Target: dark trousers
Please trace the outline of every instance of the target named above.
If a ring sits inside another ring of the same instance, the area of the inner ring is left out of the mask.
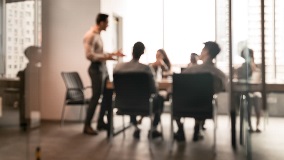
[[[241,114],[240,112],[241,123],[243,123],[243,119],[245,118],[244,116],[246,111],[246,114],[248,117],[247,121],[250,129],[252,128],[251,119],[251,115],[252,101],[249,95],[249,93],[237,93],[235,94],[234,95],[234,100],[235,100],[233,104],[235,104],[237,109],[240,110]],[[243,110],[242,105],[245,105],[240,103],[244,100],[242,100],[242,96],[245,96],[247,101],[247,105],[245,110]]]
[[[205,119],[197,119],[195,118],[194,130],[194,134],[197,135],[199,134],[200,129],[205,123]],[[184,130],[183,129],[183,123],[181,121],[181,117],[176,117],[174,118],[177,124],[179,132],[180,131]]]
[[[155,127],[159,124],[160,120],[161,113],[163,112],[164,103],[164,99],[161,95],[157,94],[153,99],[153,109],[154,115],[153,126]],[[133,125],[137,125],[137,121],[136,116],[130,116],[130,120]]]
[[[98,67],[94,67],[90,66],[88,71],[91,79],[92,89],[92,96],[90,100],[89,107],[88,107],[85,121],[85,125],[89,125],[90,127],[96,108],[96,107],[98,104],[101,94],[103,94],[103,100],[102,98],[101,108],[99,116],[98,123],[102,123],[104,122],[103,119],[105,114],[108,114],[107,111],[112,104],[112,100],[113,90],[111,89],[107,89],[106,86],[106,82],[108,79],[108,78],[107,74],[102,72]],[[110,122],[109,120],[108,118],[108,122]]]

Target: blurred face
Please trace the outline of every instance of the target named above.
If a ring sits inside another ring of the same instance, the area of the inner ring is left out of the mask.
[[[190,62],[191,60],[191,64],[192,63],[196,64],[198,59],[198,56],[193,54],[191,56]]]
[[[99,25],[101,29],[102,30],[106,30],[106,29],[108,26],[108,19],[105,20],[107,21],[101,21]]]
[[[157,51],[156,55],[156,59],[163,59],[164,58],[163,54],[159,51]]]
[[[208,49],[205,48],[205,46],[202,50],[202,51],[199,57],[200,60],[205,61],[208,57],[209,56]]]

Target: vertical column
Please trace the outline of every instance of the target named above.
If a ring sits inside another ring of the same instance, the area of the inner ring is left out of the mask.
[[[229,87],[230,85],[229,92],[230,96],[229,97],[229,101],[231,105],[230,113],[231,115],[231,139],[232,147],[235,148],[236,148],[236,109],[232,99],[233,99],[233,95],[232,90],[233,92],[233,87],[232,82],[233,78],[232,57],[233,59],[232,54],[232,0],[228,0],[228,27],[229,25],[228,30],[229,34],[228,35],[228,43],[229,63]]]
[[[262,97],[263,107],[265,111],[267,108],[266,91],[266,80],[265,63],[265,22],[264,17],[265,19],[264,14],[264,0],[261,0],[261,49],[262,71]]]

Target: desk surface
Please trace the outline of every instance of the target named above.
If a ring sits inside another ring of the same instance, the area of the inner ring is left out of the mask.
[[[262,86],[261,83],[255,82],[246,82],[242,81],[238,82],[239,81],[234,81],[233,83],[233,87],[234,91],[240,92],[241,91],[248,91],[253,92],[260,91],[262,90]],[[271,81],[266,83],[266,91],[269,92],[284,92],[284,82]],[[172,86],[172,80],[167,79],[163,79],[160,81],[158,81],[158,85],[160,90],[165,90]],[[109,81],[108,83],[107,81],[107,88],[113,89],[113,83]]]
[[[0,81],[19,81],[19,78],[18,77],[14,78],[0,77]]]
[[[262,84],[258,82],[248,82],[234,81],[233,84],[233,90],[237,92],[245,92],[249,91],[252,92],[257,91],[261,91],[262,89]],[[231,119],[231,139],[232,147],[235,148],[236,146],[236,118],[237,114],[236,113],[236,109],[231,109],[230,113]],[[284,92],[284,82],[272,82],[274,81],[266,83],[266,92]],[[163,79],[160,81],[158,81],[158,85],[160,90],[166,90],[170,87],[172,86],[172,80],[167,79]],[[107,83],[107,88],[112,89],[114,88],[113,83],[109,81]],[[110,132],[108,132],[108,135],[110,135]],[[113,114],[108,114],[111,115]]]
[[[5,88],[13,87],[18,88],[19,86],[20,79],[18,78],[12,78],[0,77],[0,87]]]

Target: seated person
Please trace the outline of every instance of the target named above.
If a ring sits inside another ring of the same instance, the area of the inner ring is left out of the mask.
[[[130,62],[122,63],[117,64],[117,65],[114,69],[114,73],[120,73],[135,72],[139,72],[137,73],[143,72],[147,73],[153,77],[153,72],[152,72],[151,68],[147,65],[140,63],[139,60],[141,56],[144,52],[145,48],[144,44],[142,42],[138,42],[134,44],[134,45],[132,54],[133,58]],[[163,107],[164,99],[158,94],[157,89],[155,85],[155,81],[154,78],[151,84],[154,84],[150,87],[152,88],[152,93],[156,93],[156,96],[155,96],[153,101],[154,105],[154,110],[155,114],[153,124],[154,130],[152,133],[152,137],[154,138],[161,137],[163,133],[157,132],[157,127],[158,123],[159,125],[161,112],[163,111]],[[136,116],[131,116],[131,123],[135,126],[135,130],[133,136],[138,139],[140,138],[140,129],[138,128],[138,124],[136,118]],[[151,133],[149,132],[148,136]]]
[[[198,65],[197,62],[199,60],[199,56],[195,53],[191,53],[190,59],[190,63],[188,64],[187,68],[197,65]],[[202,130],[206,130],[205,126],[204,128],[205,124],[205,120],[204,120],[201,125],[202,127],[201,126]],[[184,69],[186,69],[185,67]]]
[[[195,53],[191,53],[190,60],[190,62],[187,67],[189,68],[190,67],[197,65],[197,62],[199,58],[197,54]]]
[[[242,66],[237,69],[237,78],[240,80],[252,81],[256,80],[259,81],[260,79],[260,77],[256,76],[255,75],[253,80],[253,74],[257,75],[258,72],[260,72],[260,70],[256,65],[254,61],[254,53],[252,49],[246,48],[244,49],[243,49],[241,53],[241,57],[245,59],[245,61],[242,65]],[[261,97],[261,93],[259,92],[254,92],[246,95],[248,98],[248,111],[247,109],[248,115],[248,121],[249,129],[252,133],[254,131],[252,127],[251,120],[251,110],[252,106],[254,106],[256,117],[256,132],[261,132],[261,129],[260,131],[259,127],[261,112],[261,106],[259,103]],[[238,94],[237,96],[236,94],[236,98],[239,99],[240,94]],[[239,101],[236,102],[239,103]]]
[[[204,43],[205,45],[203,49],[199,58],[203,61],[203,64],[190,67],[186,68],[182,73],[187,73],[191,74],[198,73],[210,73],[213,75],[214,79],[214,92],[217,93],[225,90],[226,85],[228,80],[224,73],[220,70],[214,66],[214,64],[212,60],[219,54],[220,50],[220,48],[218,44],[214,42],[210,41]],[[183,124],[179,121],[180,117],[176,117],[178,127],[178,131],[175,133],[174,138],[178,141],[185,141],[185,137],[184,133]],[[200,127],[204,120],[205,119],[195,119],[194,133],[193,137],[193,141],[197,141],[203,137],[200,134]]]
[[[20,126],[25,130],[29,122],[28,121],[31,115],[29,114],[25,114],[25,109],[27,109],[35,111],[40,110],[37,107],[38,100],[33,97],[29,96],[32,95],[36,95],[38,94],[38,90],[36,88],[39,81],[39,75],[38,77],[41,58],[41,48],[37,46],[30,46],[25,49],[24,54],[28,60],[28,62],[24,70],[22,70],[17,73],[17,77],[21,78],[20,79],[19,91],[20,119]]]
[[[164,49],[159,49],[156,54],[156,61],[154,63],[150,63],[149,65],[154,71],[155,79],[158,80],[162,79],[165,76],[162,74],[171,70],[171,63]],[[159,95],[160,95],[165,99],[163,100],[167,100],[169,99],[169,95],[167,91],[163,90],[161,90],[160,92],[159,90]],[[141,124],[143,119],[143,115],[138,121],[139,124]]]
[[[163,72],[170,71],[171,67],[171,64],[165,51],[166,50],[160,49],[159,49],[156,54],[156,60],[155,62],[150,64],[151,68],[152,66],[155,72],[155,77],[161,77],[163,76]],[[161,72],[158,73],[162,75],[158,75],[157,76],[159,68],[160,70],[161,68]]]

